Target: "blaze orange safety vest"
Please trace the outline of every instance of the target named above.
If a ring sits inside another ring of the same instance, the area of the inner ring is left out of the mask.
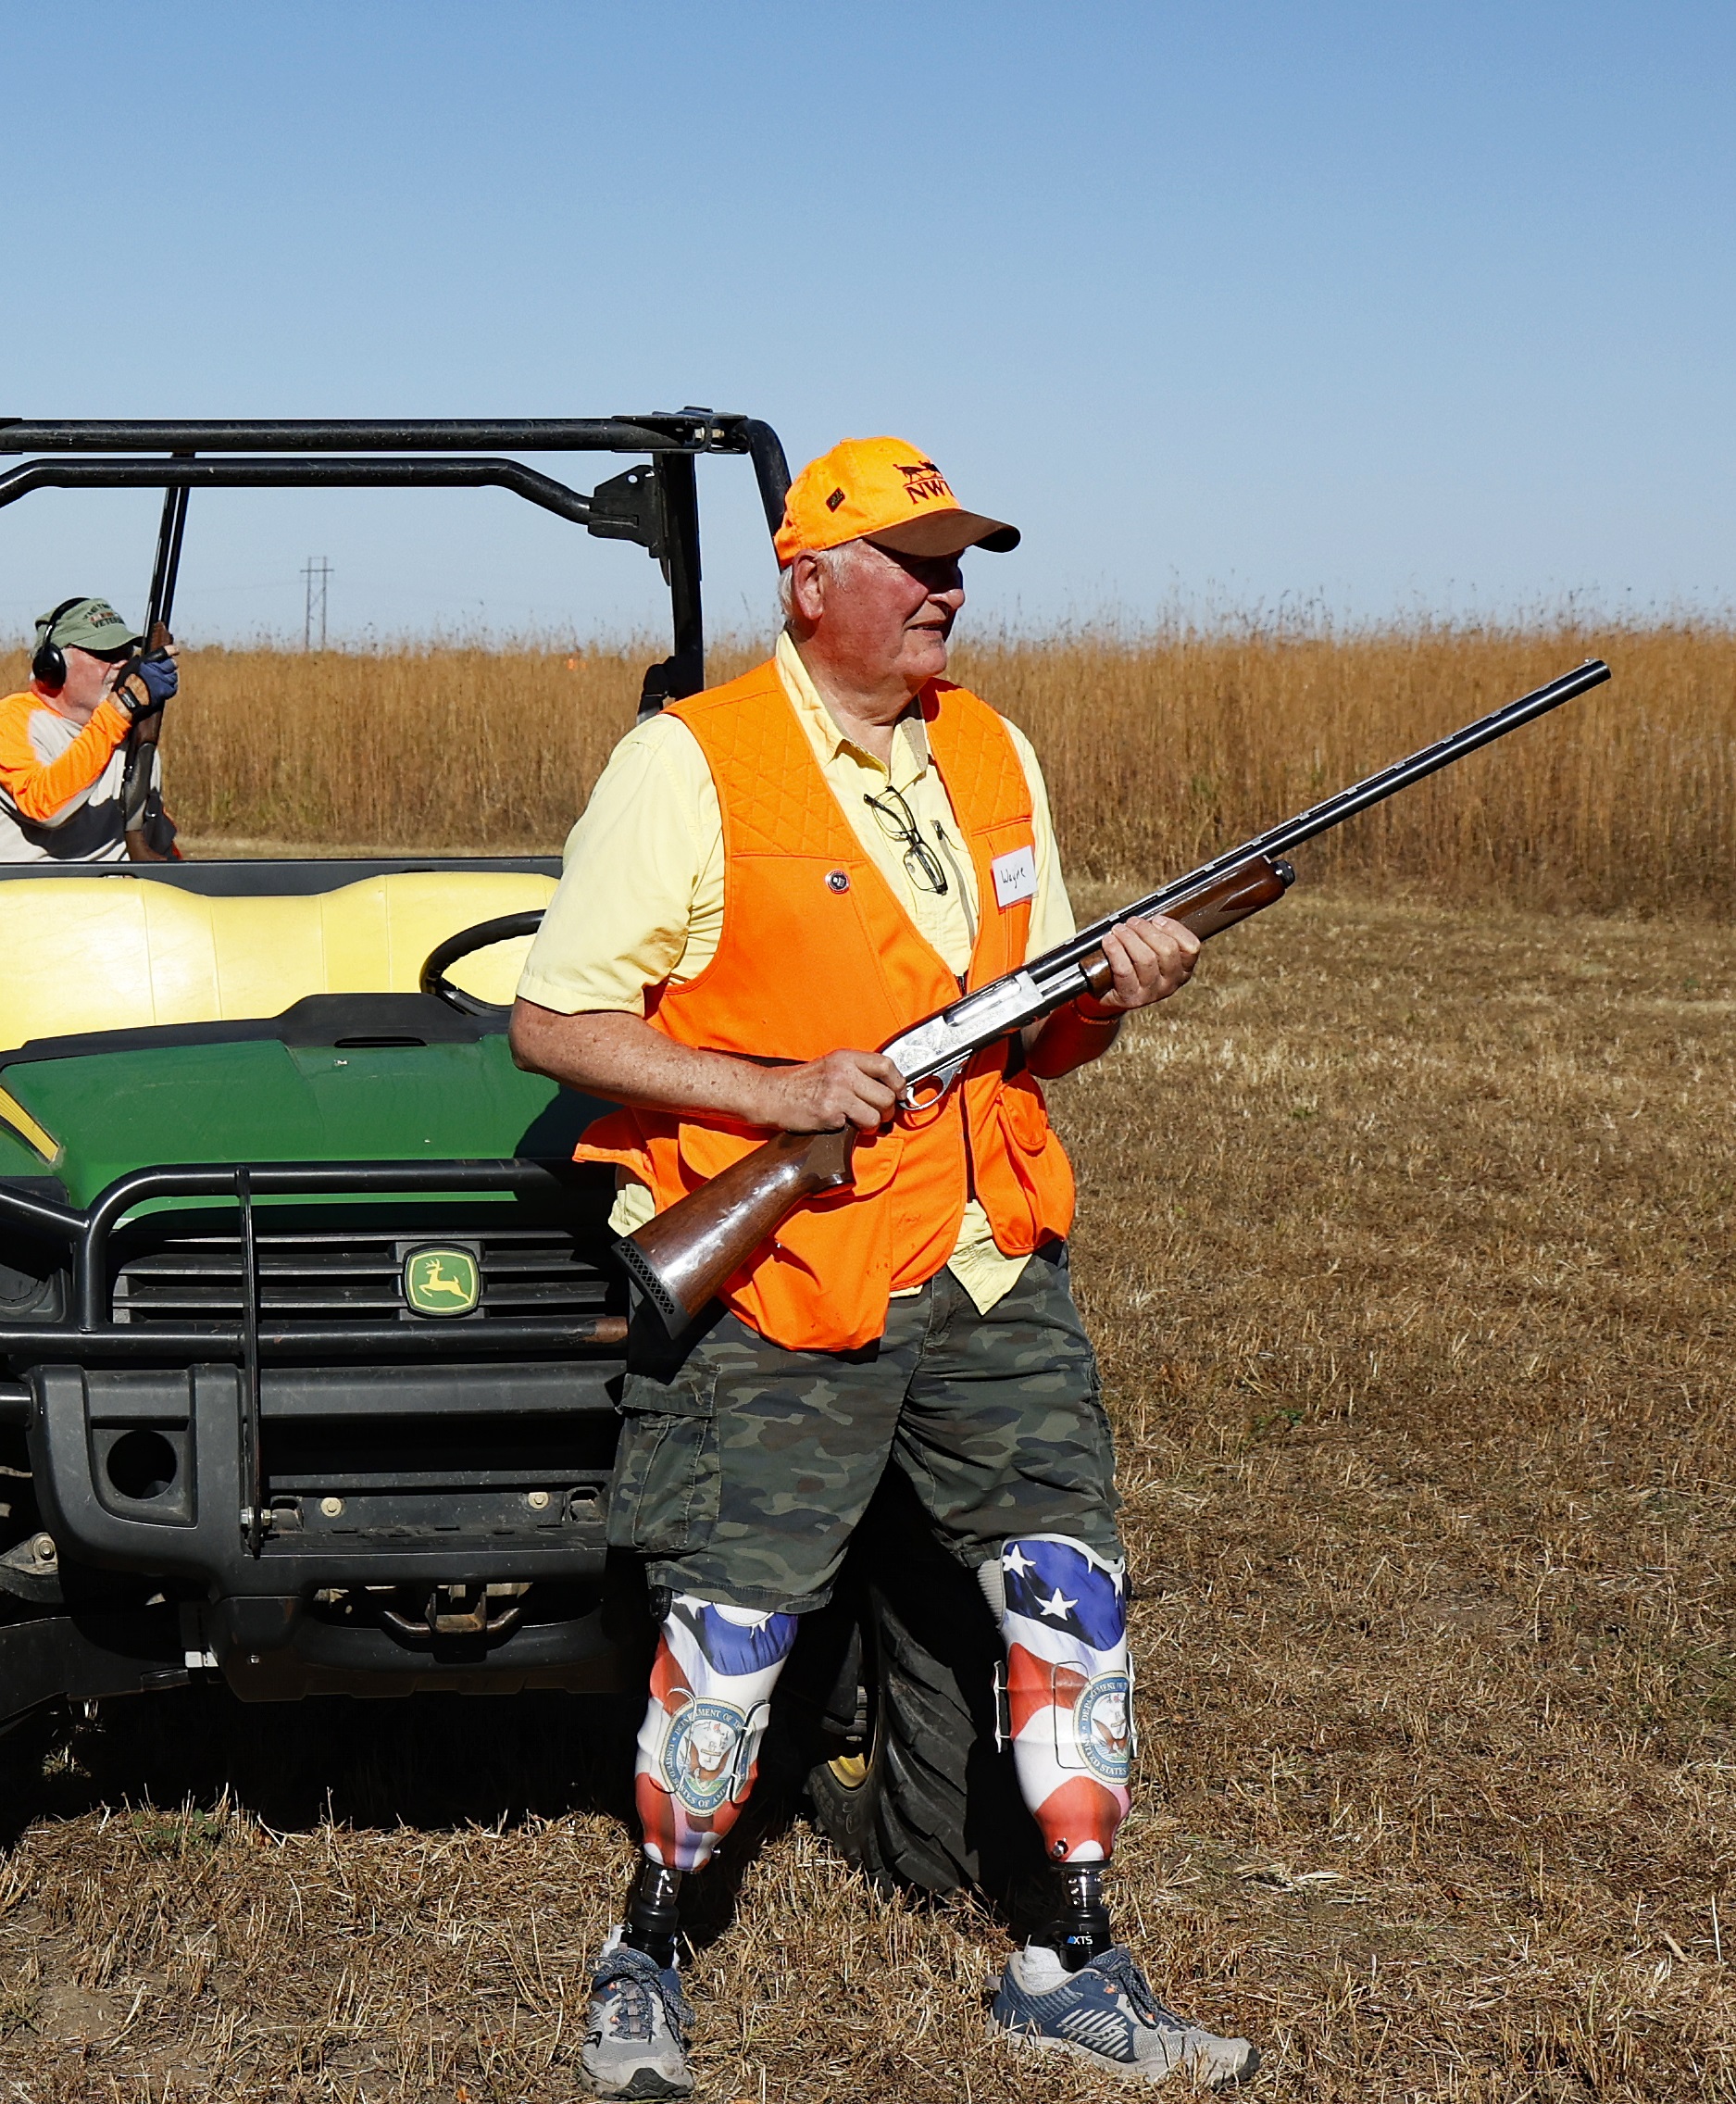
[[[958,982],[909,919],[844,816],[771,663],[672,708],[703,749],[722,808],[726,898],[719,950],[694,980],[656,989],[647,998],[647,1021],[679,1043],[734,1055],[807,1061],[842,1047],[870,1049],[960,996]],[[891,1293],[920,1284],[943,1269],[955,1246],[967,1198],[974,1189],[1003,1252],[1021,1256],[1070,1228],[1075,1181],[1033,1076],[1008,1069],[1004,1045],[981,1053],[939,1105],[860,1139],[853,1185],[799,1207],[722,1292],[727,1307],[759,1334],[785,1348],[837,1350],[865,1346],[883,1334]],[[974,865],[981,919],[966,983],[972,990],[1025,962],[1030,902],[997,905],[993,859],[1034,844],[1030,792],[1015,746],[996,714],[970,692],[935,681],[919,696],[930,747]],[[713,1116],[621,1108],[590,1126],[575,1158],[616,1162],[647,1184],[660,1211],[763,1142],[767,1131]]]

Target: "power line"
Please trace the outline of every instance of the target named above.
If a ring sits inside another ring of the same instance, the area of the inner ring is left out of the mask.
[[[323,652],[327,644],[328,581],[333,570],[324,556],[317,559],[310,557],[302,571],[306,583],[305,607],[304,648],[309,651],[313,646],[312,639],[317,608],[318,633],[318,646]]]

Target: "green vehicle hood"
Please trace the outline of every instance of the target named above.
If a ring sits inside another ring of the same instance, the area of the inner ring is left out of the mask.
[[[86,1206],[107,1184],[133,1169],[168,1164],[569,1157],[579,1131],[606,1107],[515,1068],[504,1035],[491,1034],[475,1043],[342,1048],[294,1046],[269,1040],[94,1054],[7,1065],[0,1083],[57,1144],[53,1168],[74,1205]],[[0,1175],[45,1172],[38,1157],[25,1171],[0,1149]]]

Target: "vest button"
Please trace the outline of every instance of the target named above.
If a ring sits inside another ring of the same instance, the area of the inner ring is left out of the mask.
[[[850,879],[847,871],[842,869],[834,869],[827,874],[825,881],[827,885],[832,892],[841,894],[848,891],[850,887]]]

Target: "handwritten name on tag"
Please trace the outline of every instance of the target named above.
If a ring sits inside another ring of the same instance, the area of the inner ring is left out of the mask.
[[[991,864],[998,904],[1003,909],[1035,896],[1037,877],[1034,851],[1030,845],[993,858]]]

